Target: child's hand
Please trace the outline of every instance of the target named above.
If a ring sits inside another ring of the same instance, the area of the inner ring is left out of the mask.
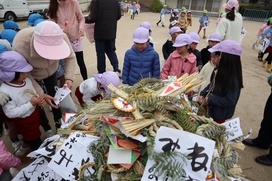
[[[30,100],[30,104],[31,102],[32,106],[38,106],[36,105],[43,106],[45,105],[44,95],[40,95],[40,96],[34,95]]]
[[[80,36],[84,36],[84,31],[85,30],[81,29],[79,31]]]
[[[199,97],[197,102],[200,106],[204,100],[204,97],[203,96],[199,96]]]

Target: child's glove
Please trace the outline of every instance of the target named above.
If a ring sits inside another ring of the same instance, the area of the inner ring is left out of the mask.
[[[268,83],[272,88],[272,72],[268,77]]]
[[[10,98],[6,93],[0,92],[0,105],[2,106],[6,104],[10,99]]]

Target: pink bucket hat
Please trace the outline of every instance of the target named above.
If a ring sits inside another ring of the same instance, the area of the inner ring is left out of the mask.
[[[221,42],[222,43],[217,44],[211,48],[207,50],[212,53],[215,52],[222,52],[240,56],[242,52],[242,48],[240,44],[239,45],[236,41],[230,40],[225,40]]]
[[[22,55],[15,51],[6,51],[0,54],[0,79],[5,82],[10,82],[14,79],[15,75],[15,72],[22,72],[27,73],[25,72],[29,72],[34,68],[29,64],[28,64],[26,60]]]
[[[96,80],[98,82],[102,85],[105,90],[106,94],[110,94],[111,93],[108,89],[107,86],[112,83],[115,87],[118,87],[120,84],[120,79],[116,73],[111,71],[107,71],[102,74],[94,74],[93,76]]]
[[[197,43],[201,42],[200,41],[200,38],[198,34],[194,32],[193,32],[189,33],[189,34],[192,40],[192,42]]]
[[[193,42],[192,41],[191,37],[187,34],[181,34],[177,36],[174,44],[172,45],[175,47],[180,47],[185,45],[189,45]]]
[[[173,27],[169,30],[169,34],[171,35],[178,32],[184,33],[183,32],[179,27],[175,26]]]
[[[146,43],[149,39],[149,32],[146,28],[142,27],[140,27],[136,29],[133,34],[133,41],[137,43]]]
[[[234,6],[235,10],[237,10],[239,6],[239,2],[236,0],[229,0],[228,2],[223,4],[223,7],[226,9],[231,10]]]
[[[36,51],[41,57],[52,60],[58,60],[63,59],[69,56],[71,52],[69,46],[63,38],[63,32],[59,26],[59,25],[52,21],[44,21],[35,26],[34,33],[34,47]]]
[[[209,36],[208,41],[216,41],[221,42],[222,38],[220,34],[218,33],[213,33]]]

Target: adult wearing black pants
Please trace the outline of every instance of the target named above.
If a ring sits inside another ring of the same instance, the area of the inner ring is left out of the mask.
[[[52,21],[56,22],[67,35],[70,41],[72,47],[76,55],[77,63],[80,69],[80,72],[82,76],[83,80],[85,80],[88,78],[87,71],[84,60],[83,51],[83,44],[81,36],[85,35],[84,34],[85,21],[84,17],[80,8],[79,2],[76,0],[64,0],[60,1],[56,0],[50,0],[48,12],[48,15]]]
[[[56,73],[58,66],[59,59],[63,59],[65,64],[65,73],[64,75],[67,88],[71,89],[73,85],[74,75],[75,70],[76,60],[75,54],[70,44],[70,42],[66,34],[65,35],[59,25],[52,21],[43,21],[35,27],[26,28],[18,32],[13,42],[13,49],[18,52],[25,57],[29,64],[31,64],[33,68],[28,77],[32,82],[35,89],[38,94],[44,94],[42,89],[34,79],[43,80],[46,88],[48,92],[48,95],[45,95],[45,100],[52,108],[56,128],[60,128],[62,115],[60,109],[58,109],[58,106],[54,105],[52,101],[55,94],[55,86],[57,86],[57,82]]]
[[[119,4],[117,0],[92,0],[90,6],[90,14],[86,18],[85,23],[95,23],[94,33],[95,45],[97,57],[97,69],[100,74],[106,71],[106,62],[105,52],[108,57],[113,68],[113,71],[116,72],[121,73],[119,68],[119,64],[115,50],[116,50],[115,43],[117,26],[117,22],[121,17],[121,12]]]
[[[253,139],[247,139],[243,140],[243,143],[248,146],[257,147],[263,149],[269,149],[270,147],[269,154],[260,156],[255,159],[256,162],[264,165],[271,166],[272,166],[272,120],[272,110],[271,112],[272,104],[272,93],[271,91],[270,95],[267,100],[264,111],[262,123],[261,121],[261,127],[260,129],[257,137]],[[272,85],[272,74],[270,74],[270,76],[268,78],[268,82],[271,87]]]

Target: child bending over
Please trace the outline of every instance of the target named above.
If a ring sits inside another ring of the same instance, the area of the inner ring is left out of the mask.
[[[115,87],[118,87],[120,84],[120,80],[116,72],[108,71],[101,74],[97,74],[93,75],[93,77],[86,80],[81,83],[76,89],[75,94],[81,106],[84,106],[85,103],[90,104],[93,102],[103,98],[103,94],[105,94],[107,95],[111,93],[108,89],[107,86],[112,83]]]

